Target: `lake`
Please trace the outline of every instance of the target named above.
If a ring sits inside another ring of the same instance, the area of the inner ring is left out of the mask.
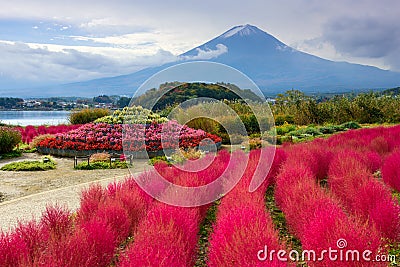
[[[67,124],[70,111],[0,111],[0,123],[15,125],[19,125],[23,126],[32,125],[36,126],[39,125],[50,125]]]

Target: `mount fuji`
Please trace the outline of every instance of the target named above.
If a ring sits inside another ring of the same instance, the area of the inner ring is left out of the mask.
[[[264,92],[270,94],[278,93],[293,89],[297,89],[310,93],[331,93],[355,90],[393,88],[400,85],[400,73],[380,69],[376,67],[328,60],[302,52],[288,46],[269,34],[252,25],[240,25],[232,28],[221,35],[179,56],[179,60],[161,66],[148,68],[126,75],[55,86],[46,90],[51,95],[63,95],[68,91],[68,95],[81,96],[92,96],[102,94],[122,94],[132,95],[139,86],[150,76],[167,67],[184,62],[198,60],[207,60],[225,64],[238,69],[251,78],[260,88]]]

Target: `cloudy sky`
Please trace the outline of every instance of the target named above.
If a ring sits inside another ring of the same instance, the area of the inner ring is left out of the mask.
[[[329,59],[366,64],[400,72],[400,0],[358,0],[350,1],[287,0],[277,1],[255,0],[244,1],[178,0],[163,1],[107,0],[72,0],[68,1],[46,0],[31,1],[21,0],[8,1],[0,0],[0,87],[24,87],[28,84],[34,85],[63,83],[130,73],[143,68],[175,60],[178,55],[215,37],[236,25],[249,23],[273,35],[284,43],[305,52]]]

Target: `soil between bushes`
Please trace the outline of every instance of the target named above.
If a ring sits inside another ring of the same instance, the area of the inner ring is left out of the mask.
[[[55,170],[42,171],[24,171],[20,172],[10,171],[0,171],[0,202],[11,200],[30,195],[51,190],[107,178],[113,178],[130,175],[130,172],[140,172],[149,169],[148,160],[140,159],[134,161],[133,168],[129,169],[82,170],[74,170],[74,160],[70,158],[53,157],[57,164],[57,165]],[[35,153],[24,153],[23,156],[17,158],[0,160],[0,168],[6,164],[13,162],[28,160],[40,160],[42,155]]]

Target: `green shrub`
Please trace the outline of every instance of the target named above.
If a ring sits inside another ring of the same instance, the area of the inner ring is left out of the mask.
[[[25,161],[9,163],[10,164],[5,165],[0,169],[3,171],[44,171],[54,169],[56,168],[56,163],[55,165],[54,161],[50,160],[50,161],[45,163],[42,161]]]
[[[71,112],[69,119],[70,123],[73,124],[84,124],[92,122],[99,118],[106,116],[110,114],[110,110],[101,108],[91,109],[87,108],[87,109],[78,110]]]
[[[347,129],[342,125],[335,125],[333,126],[332,126],[335,130],[335,131],[339,132],[337,131],[344,131]]]
[[[167,160],[166,156],[157,156],[149,159],[149,164],[154,166],[155,164],[160,162],[164,162],[168,164],[171,163]]]
[[[82,162],[78,164],[75,168],[75,169],[80,170],[85,170],[104,169],[121,169],[128,168],[128,164],[124,161],[118,161],[112,162],[111,167],[109,162],[99,161],[91,163],[88,166],[87,162]]]
[[[341,126],[344,128],[351,129],[358,129],[362,127],[356,122],[352,121],[349,122],[347,122],[340,125]]]
[[[259,124],[257,118],[254,113],[250,113],[252,114],[239,115],[240,118],[245,127],[247,132],[250,134],[256,133],[260,133],[260,129]]]
[[[337,131],[335,127],[331,125],[327,126],[324,126],[319,128],[319,131],[323,134],[331,134],[336,132]]]
[[[286,123],[290,124],[294,124],[294,116],[292,115],[287,114],[283,115],[280,114],[275,116],[275,124],[278,126],[282,125]]]
[[[284,135],[292,131],[294,131],[298,128],[296,126],[291,124],[285,123],[284,124],[280,126],[276,126],[276,134],[279,135]]]
[[[278,139],[277,140],[277,144],[289,143],[293,142],[293,140],[291,136],[282,136]]]
[[[148,109],[146,109],[140,106],[132,106],[130,107],[126,107],[121,110],[116,110],[112,115],[106,116],[99,118],[94,121],[96,123],[122,124],[123,123],[147,124],[154,122],[154,121],[158,123],[163,123],[168,121],[168,118],[162,117],[157,113],[155,113]]]
[[[13,151],[3,154],[0,155],[0,159],[9,159],[18,157],[22,156],[22,151],[19,149],[14,149]]]
[[[319,131],[320,130],[314,127],[307,127],[304,131],[304,133],[309,135],[316,136],[323,134]]]
[[[13,150],[17,144],[21,142],[21,134],[18,130],[10,128],[11,127],[0,127],[0,154],[8,153],[12,151],[14,151]]]

